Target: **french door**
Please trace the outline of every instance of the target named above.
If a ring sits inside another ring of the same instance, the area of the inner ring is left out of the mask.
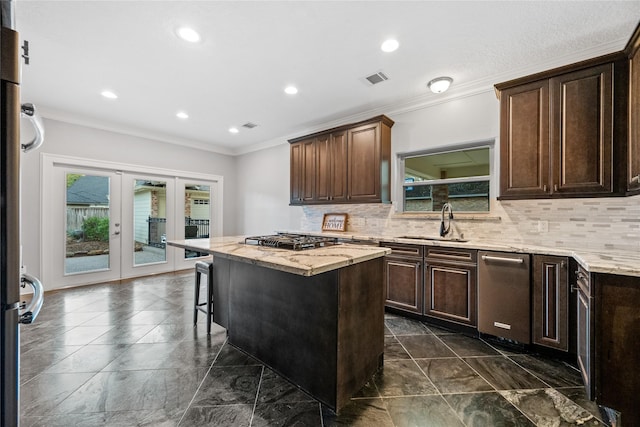
[[[215,217],[222,214],[215,207],[220,205],[220,200],[216,190],[218,187],[214,181],[189,178],[177,178],[176,183],[176,219],[178,223],[176,229],[176,240],[208,238],[215,235],[216,225],[222,223]],[[176,270],[191,267],[198,258],[207,257],[208,254],[180,249],[176,249],[175,257]]]
[[[203,238],[220,235],[222,230],[221,205],[222,177],[119,165],[108,163],[43,154],[42,235],[42,280],[55,288],[102,282],[192,268],[196,260],[208,257],[208,254],[184,250],[165,245],[167,240]]]
[[[122,234],[122,277],[133,277],[170,271],[174,271],[174,264],[166,244],[168,233],[175,228],[175,179],[171,177],[123,173],[122,184],[123,227]]]
[[[43,215],[50,215],[50,227],[43,228],[43,274],[47,272],[47,283],[57,287],[116,280],[121,276],[121,194],[121,175],[113,171],[93,169],[67,165],[57,165],[52,171],[49,189],[44,191],[51,201],[56,201],[54,209],[43,208]]]

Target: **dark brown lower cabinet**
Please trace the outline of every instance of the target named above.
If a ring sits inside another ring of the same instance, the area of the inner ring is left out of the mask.
[[[571,288],[577,293],[576,298],[576,316],[577,364],[582,376],[587,396],[590,400],[594,398],[594,383],[592,379],[594,360],[594,333],[593,324],[595,319],[592,311],[593,307],[591,291],[591,280],[588,272],[579,266],[575,273],[576,275],[576,286]]]
[[[477,251],[473,250],[433,248],[428,248],[425,257],[425,294],[424,315],[471,326],[477,326]]]
[[[594,328],[595,352],[594,369],[591,373],[591,378],[594,383],[595,399],[598,404],[611,408],[621,413],[621,424],[625,426],[640,426],[640,370],[639,366],[640,352],[640,277],[625,276],[609,274],[592,274],[592,312],[596,317],[591,323]]]
[[[568,258],[555,256],[533,255],[533,340],[534,344],[540,345],[564,351],[569,351],[569,340],[568,331],[569,327],[568,282]]]
[[[422,314],[423,310],[423,284],[422,280],[423,274],[423,247],[418,245],[407,245],[391,243],[382,243],[381,246],[392,248],[392,253],[384,258],[384,268],[386,291],[386,298],[385,305],[390,307],[417,314]]]

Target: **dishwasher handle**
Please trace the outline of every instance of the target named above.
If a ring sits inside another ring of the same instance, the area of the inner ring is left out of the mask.
[[[524,263],[524,259],[520,258],[516,258],[500,257],[488,255],[482,255],[481,258],[484,261],[491,261],[502,262],[520,264]]]

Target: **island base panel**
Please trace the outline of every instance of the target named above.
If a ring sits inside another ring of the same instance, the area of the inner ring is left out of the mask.
[[[228,326],[229,342],[253,356],[337,412],[373,375],[381,365],[384,345],[384,302],[382,278],[382,257],[313,276],[302,276],[255,265],[217,257],[215,263],[223,271],[227,268],[229,275],[228,290]]]

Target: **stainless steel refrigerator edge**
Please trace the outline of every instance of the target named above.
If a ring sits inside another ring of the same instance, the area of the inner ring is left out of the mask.
[[[0,62],[1,85],[0,90],[1,115],[0,120],[0,141],[1,147],[0,160],[2,171],[0,182],[0,242],[1,282],[0,288],[2,311],[0,330],[2,342],[0,352],[2,395],[2,426],[18,425],[19,413],[19,328],[20,273],[19,170],[19,66],[17,58],[19,47],[18,35],[5,25],[12,25],[10,3],[2,1],[2,26],[0,36],[1,53]]]
[[[10,427],[19,426],[19,362],[20,358],[19,335],[19,323],[33,323],[42,305],[42,285],[37,279],[26,274],[21,274],[20,217],[20,149],[27,151],[40,145],[44,135],[42,129],[36,129],[37,136],[32,143],[20,146],[20,119],[22,110],[25,116],[36,122],[35,107],[29,103],[21,107],[19,86],[20,70],[20,47],[18,34],[14,29],[13,1],[2,0],[0,4],[0,134],[0,260],[1,267],[0,288],[0,305],[2,312],[0,318],[0,382],[2,389],[0,425]],[[33,296],[29,305],[20,305],[20,288],[28,284],[33,288]]]

